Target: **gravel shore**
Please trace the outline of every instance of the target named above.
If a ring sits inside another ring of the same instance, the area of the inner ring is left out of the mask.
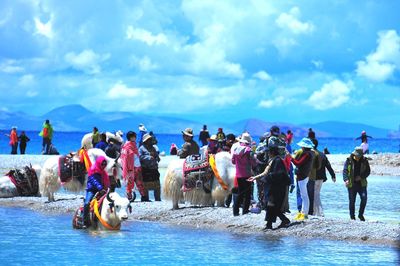
[[[229,231],[233,233],[248,234],[263,234],[278,237],[288,236],[305,238],[338,240],[397,247],[400,247],[400,224],[375,221],[362,222],[336,218],[319,218],[311,216],[304,222],[294,222],[294,213],[288,216],[293,222],[289,228],[269,230],[265,232],[261,229],[265,226],[264,214],[248,214],[243,216],[233,217],[231,208],[224,208],[210,207],[198,208],[187,206],[177,210],[171,210],[171,203],[165,200],[161,202],[133,202],[133,212],[128,222],[136,220],[153,221],[195,228]],[[0,199],[0,206],[7,207],[21,207],[49,214],[72,214],[82,203],[83,196],[58,193],[56,196],[57,202],[48,203],[46,198],[36,197],[20,197]],[[373,175],[389,175],[400,176],[400,154],[382,154],[378,155],[369,155]],[[24,166],[30,163],[42,165],[47,157],[39,155],[28,155],[20,156],[0,155],[0,170],[4,172],[11,168]],[[328,155],[335,172],[340,173],[345,159],[349,155]],[[170,158],[164,156],[164,165]],[[275,228],[279,222],[274,224]]]

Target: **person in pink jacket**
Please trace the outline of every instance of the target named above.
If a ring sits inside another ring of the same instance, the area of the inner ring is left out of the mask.
[[[123,146],[121,152],[121,159],[123,171],[123,180],[127,183],[126,188],[126,193],[128,200],[133,201],[134,199],[132,192],[134,188],[135,183],[142,197],[141,200],[144,201],[148,201],[148,198],[146,198],[146,192],[143,183],[138,149],[136,145],[136,133],[130,130],[127,134],[127,142]]]
[[[243,200],[243,207],[242,214],[248,214],[249,210],[251,195],[251,182],[248,182],[247,179],[252,176],[252,167],[256,165],[256,161],[253,155],[251,147],[252,140],[249,133],[244,132],[239,140],[240,144],[235,146],[232,152],[232,163],[235,164],[236,170],[235,183],[235,187],[237,187],[237,197],[234,198],[233,211],[234,216],[239,216],[239,208]]]

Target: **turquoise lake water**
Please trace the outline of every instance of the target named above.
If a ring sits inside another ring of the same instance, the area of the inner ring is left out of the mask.
[[[58,151],[62,154],[66,154],[71,151],[75,151],[79,149],[81,144],[81,140],[85,132],[55,132],[53,142]],[[360,140],[355,140],[351,138],[319,138],[319,149],[323,151],[323,147],[327,147],[331,153],[342,153],[346,154],[352,152],[355,146],[360,145]],[[400,139],[387,139],[383,138],[377,139],[369,139],[370,152],[375,151],[379,153],[387,152],[398,153],[400,150]],[[182,135],[168,134],[156,134],[160,151],[165,151],[168,155],[171,143],[175,143],[179,148],[183,143]],[[42,147],[42,139],[38,135],[39,131],[28,131],[26,133],[31,140],[27,145],[26,154],[40,154]],[[4,136],[0,140],[0,154],[9,154],[11,150],[9,143],[9,139],[3,135],[10,131],[0,130],[0,136]],[[296,144],[301,138],[296,136],[292,145],[293,149],[297,149],[299,148]],[[254,141],[258,141],[258,137],[253,136]],[[194,140],[198,141],[198,137],[196,135]]]
[[[181,265],[321,265],[399,265],[400,261],[397,248],[372,246],[336,241],[298,239],[289,237],[281,238],[272,238],[265,234],[254,236],[247,236],[221,232],[202,230],[194,230],[161,224],[146,222],[127,221],[123,226],[123,230],[119,232],[91,232],[71,229],[71,215],[57,215],[49,216],[19,208],[0,208],[0,256],[2,265]]]

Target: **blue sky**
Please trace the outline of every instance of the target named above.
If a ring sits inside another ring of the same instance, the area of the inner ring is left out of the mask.
[[[269,122],[310,123],[332,120],[363,123],[380,127],[397,129],[400,123],[400,7],[400,1],[263,1],[259,0],[215,1],[154,1],[77,1],[3,0],[0,5],[0,109],[6,111],[22,111],[39,116],[54,108],[69,104],[80,104],[95,112],[108,111],[124,111],[155,115],[174,116],[203,122],[234,121],[249,118],[259,118]]]

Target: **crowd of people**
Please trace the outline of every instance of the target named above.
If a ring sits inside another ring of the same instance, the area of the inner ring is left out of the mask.
[[[230,152],[236,169],[236,174],[232,191],[233,205],[233,216],[239,216],[242,208],[242,216],[250,212],[260,213],[262,209],[266,212],[265,219],[267,223],[265,229],[272,229],[272,224],[276,222],[277,216],[281,221],[280,228],[289,226],[290,221],[285,214],[289,212],[288,196],[296,187],[297,209],[295,220],[300,221],[308,219],[308,215],[324,216],[320,195],[322,186],[327,179],[326,171],[327,169],[333,182],[336,182],[336,176],[326,155],[327,149],[322,152],[318,150],[318,141],[315,133],[310,127],[307,137],[303,138],[296,144],[301,148],[292,152],[293,133],[289,130],[285,133],[277,126],[273,126],[260,139],[259,144],[255,143],[249,133],[245,132],[238,136],[227,134],[220,127],[216,133],[210,135],[205,124],[199,135],[200,146],[195,142],[193,130],[189,128],[182,130],[183,145],[179,149],[175,144],[171,145],[170,154],[183,158],[200,152],[200,148],[204,146],[209,154],[215,154],[222,151]],[[136,196],[134,190],[135,184],[141,196],[141,201],[149,201],[149,191],[153,191],[155,201],[161,201],[161,194],[160,175],[158,167],[160,159],[157,140],[152,131],[148,132],[144,124],[139,124],[138,128],[139,136],[133,131],[129,131],[126,135],[126,143],[121,143],[112,138],[107,138],[106,133],[100,133],[97,127],[93,127],[91,143],[93,147],[101,149],[111,158],[121,158],[123,172],[122,176],[126,183],[126,195],[129,200],[134,201]],[[369,152],[368,141],[369,137],[364,130],[360,136],[361,146],[355,148],[344,164],[343,173],[343,180],[348,191],[350,219],[356,219],[355,204],[357,193],[361,199],[358,217],[361,221],[365,221],[364,214],[367,201],[367,178],[371,172],[368,160],[363,156]],[[87,192],[84,205],[85,225],[89,222],[87,215],[90,201],[97,192],[103,192],[110,188],[110,183],[105,168],[105,157],[99,157],[88,172]],[[10,138],[11,154],[17,154],[18,143],[21,155],[25,153],[27,144],[30,140],[23,130],[18,137],[17,127],[13,126],[8,137]],[[42,154],[52,154],[53,127],[47,119],[38,135],[42,137]],[[257,199],[253,198],[253,189],[257,189]],[[251,204],[252,200],[256,202],[255,206]]]

